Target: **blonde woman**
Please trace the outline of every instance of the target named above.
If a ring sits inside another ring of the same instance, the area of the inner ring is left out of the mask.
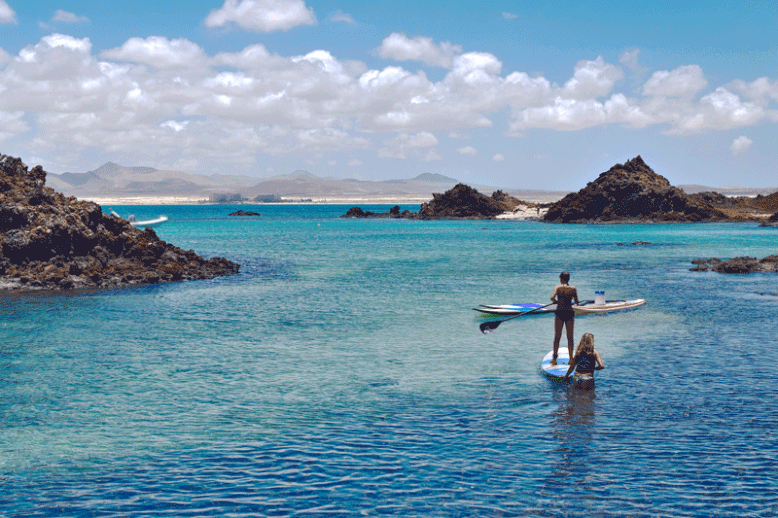
[[[593,375],[594,371],[604,369],[604,364],[600,352],[594,348],[594,340],[593,335],[589,333],[585,333],[582,337],[574,356],[570,359],[569,368],[563,379],[566,381],[570,378],[570,374],[574,372],[573,380],[573,384],[575,388],[590,389],[594,388],[594,379]]]
[[[555,335],[553,345],[553,357],[551,361],[552,366],[557,364],[557,358],[559,346],[563,328],[566,328],[568,345],[569,356],[572,357],[574,345],[574,320],[575,314],[571,304],[574,299],[576,305],[579,304],[577,289],[573,286],[569,285],[570,274],[564,271],[559,275],[560,284],[555,287],[550,300],[557,305],[554,322],[555,330]]]

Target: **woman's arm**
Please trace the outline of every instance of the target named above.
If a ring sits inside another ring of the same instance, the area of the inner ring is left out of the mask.
[[[579,305],[579,300],[577,290],[578,289],[574,288],[573,296],[576,305]]]
[[[550,299],[552,302],[553,303],[557,303],[557,291],[559,286],[555,286]]]
[[[601,370],[605,368],[602,358],[599,351],[596,348],[594,351],[596,362],[595,370]]]
[[[566,381],[568,380],[570,375],[575,369],[577,362],[577,357],[575,357],[570,361],[569,366],[569,368],[566,374],[564,375],[562,379]]]

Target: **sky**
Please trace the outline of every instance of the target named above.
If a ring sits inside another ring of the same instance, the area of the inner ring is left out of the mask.
[[[425,172],[442,174],[469,183],[516,189],[578,190],[611,167],[638,155],[674,185],[778,187],[778,11],[772,2],[651,1],[647,2],[549,0],[545,2],[476,1],[228,0],[135,0],[0,0],[0,153],[20,157],[29,167],[40,164],[50,173],[87,172],[107,162],[209,175],[216,173],[269,177],[302,169],[323,177],[383,180],[411,178]]]

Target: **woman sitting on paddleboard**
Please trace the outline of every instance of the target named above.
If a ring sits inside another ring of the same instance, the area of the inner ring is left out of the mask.
[[[569,362],[569,368],[562,380],[568,381],[571,373],[575,371],[573,384],[577,388],[589,389],[594,388],[594,380],[593,376],[594,370],[600,370],[604,368],[604,364],[601,356],[598,350],[594,348],[594,342],[593,335],[589,333],[585,333],[580,341],[576,352]]]
[[[569,356],[572,357],[574,346],[574,312],[572,306],[573,299],[577,305],[579,302],[577,290],[574,286],[569,285],[570,274],[567,272],[562,272],[559,277],[561,283],[555,287],[550,300],[557,305],[554,324],[555,328],[555,335],[553,345],[553,357],[550,365],[556,365],[557,356],[563,327],[565,327],[567,332],[568,346]]]

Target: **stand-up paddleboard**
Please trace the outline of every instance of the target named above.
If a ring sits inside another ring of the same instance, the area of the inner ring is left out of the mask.
[[[573,308],[577,316],[588,314],[602,314],[617,311],[632,309],[639,307],[646,304],[645,299],[633,299],[629,300],[611,300],[607,301],[603,304],[595,304],[594,301],[584,301],[579,305],[574,305]],[[511,305],[484,305],[473,309],[487,316],[513,316],[532,311],[536,315],[553,313],[556,309],[556,305],[552,305],[542,309],[536,310],[544,305],[538,304],[515,304]]]
[[[563,377],[567,373],[569,366],[569,354],[566,346],[564,347],[560,346],[558,352],[557,363],[554,367],[550,364],[553,357],[553,351],[549,351],[544,357],[540,365],[541,371],[546,377],[552,380],[561,382]]]

